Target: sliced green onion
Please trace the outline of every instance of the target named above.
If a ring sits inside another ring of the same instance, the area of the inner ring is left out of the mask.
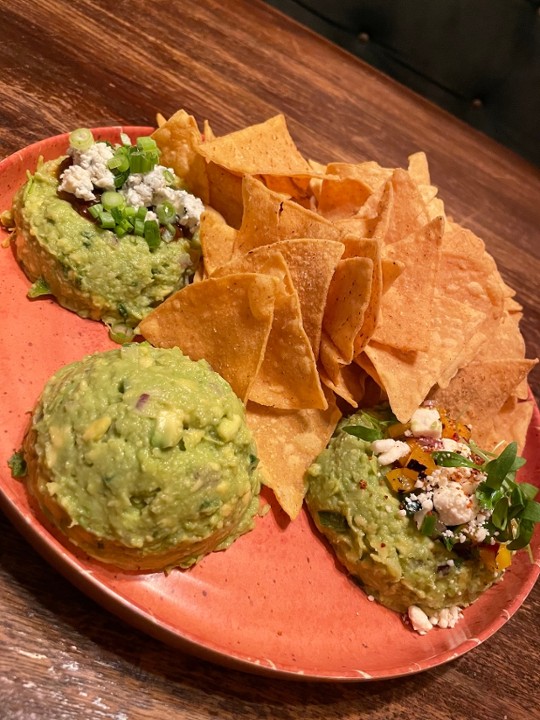
[[[144,237],[150,249],[154,249],[158,247],[160,243],[161,238],[160,237],[159,226],[156,220],[149,220],[144,223]]]
[[[134,234],[140,236],[144,236],[144,230],[145,224],[144,220],[138,217],[137,216],[134,220]]]
[[[129,175],[129,170],[126,171],[117,175],[115,175],[114,180],[114,186],[118,189],[122,187],[126,181]]]
[[[111,213],[104,210],[101,214],[99,220],[100,226],[105,229],[114,229],[116,225],[115,220]]]
[[[125,205],[125,198],[121,193],[113,191],[104,191],[101,196],[101,202],[105,210],[111,210],[114,208],[123,208]]]
[[[116,174],[122,173],[128,171],[130,166],[128,157],[125,153],[117,152],[114,157],[110,159],[107,163],[108,168]]]
[[[137,138],[136,144],[138,149],[144,151],[153,151],[157,149],[157,145],[154,139],[148,136],[144,136]]]
[[[135,207],[131,206],[127,206],[124,211],[124,216],[128,219],[133,219],[137,214],[137,210]]]
[[[130,164],[130,169],[132,173],[145,173],[150,171],[157,163],[158,159],[156,155],[139,151],[131,153],[129,160]]]
[[[70,146],[77,150],[83,152],[89,149],[94,143],[94,139],[90,130],[86,128],[78,128],[70,133],[69,138]]]
[[[122,143],[122,145],[127,146],[131,146],[131,140],[127,134],[122,132],[120,135],[120,139]]]
[[[90,214],[94,219],[98,219],[101,214],[103,211],[103,207],[101,203],[96,203],[98,204],[93,205],[88,208],[88,211]]]
[[[167,225],[173,222],[176,216],[176,212],[173,206],[170,202],[164,202],[159,204],[158,204],[155,211],[159,221],[163,225]]]
[[[148,212],[146,207],[142,206],[137,209],[136,216],[139,219],[145,220],[147,212]]]
[[[169,170],[167,169],[163,171],[163,176],[168,185],[176,185],[176,176]]]

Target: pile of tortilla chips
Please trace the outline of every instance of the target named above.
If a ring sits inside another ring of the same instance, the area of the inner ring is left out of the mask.
[[[159,126],[153,135],[162,153],[161,162],[173,168],[208,207],[201,218],[200,237],[204,264],[197,273],[196,282],[174,294],[141,322],[140,333],[155,346],[177,346],[193,359],[205,358],[229,383],[246,404],[248,420],[256,440],[266,481],[291,519],[299,513],[305,492],[305,470],[329,439],[342,412],[337,408],[366,406],[387,400],[398,419],[404,423],[427,397],[446,408],[450,414],[472,424],[476,440],[487,449],[516,438],[522,446],[532,411],[525,377],[536,361],[527,359],[519,325],[521,309],[479,237],[449,220],[431,182],[425,154],[411,155],[408,170],[383,168],[374,162],[320,164],[303,158],[291,138],[283,116],[216,138],[207,122],[201,135],[194,118],[181,110]]]

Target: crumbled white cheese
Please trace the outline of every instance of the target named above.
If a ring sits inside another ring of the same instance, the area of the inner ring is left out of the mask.
[[[417,606],[413,605],[408,607],[407,613],[413,629],[421,635],[424,635],[432,629],[433,625],[430,621],[426,613]]]
[[[421,407],[414,412],[411,419],[411,424],[410,428],[413,436],[418,437],[440,438],[442,434],[442,422],[437,408]]]
[[[372,452],[377,456],[379,465],[388,465],[411,452],[408,444],[402,441],[397,441],[391,438],[387,438],[373,441],[371,445]]]
[[[145,216],[145,222],[148,221],[158,221],[157,214],[152,211],[148,210]]]
[[[73,148],[69,148],[68,153],[72,158],[73,164],[62,173],[58,190],[71,193],[81,199],[88,201],[95,200],[93,188],[97,187],[104,190],[114,190],[114,176],[107,166],[108,161],[114,156],[114,150],[104,142],[98,142],[91,145],[86,151],[82,152]]]
[[[93,184],[89,173],[83,168],[77,165],[71,165],[63,172],[60,178],[59,191],[69,193],[74,195],[78,198],[89,202],[96,199],[93,190]]]
[[[461,443],[454,440],[450,438],[442,438],[441,441],[443,450],[460,454],[466,457],[470,457],[471,451],[469,447],[465,443]]]
[[[478,504],[474,495],[470,495],[465,492],[462,485],[456,482],[448,482],[446,485],[433,489],[433,505],[442,523],[448,526],[453,526],[458,525],[472,521],[476,516],[479,510]]]
[[[151,184],[147,184],[146,177],[152,174],[153,170],[149,173],[144,174],[140,173],[131,173],[127,178],[123,186],[119,191],[126,199],[126,204],[137,209],[141,207],[147,207],[152,205],[154,190]]]
[[[169,187],[165,187],[156,191],[154,195],[154,204],[158,204],[162,202],[170,202],[178,215],[178,222],[182,225],[190,229],[194,228],[199,224],[200,216],[204,210],[204,206],[201,200],[195,196],[183,190],[176,190]]]
[[[453,628],[463,616],[459,606],[455,606],[448,608],[444,608],[440,610],[433,615],[429,617],[429,621],[433,626],[437,626],[442,629]]]

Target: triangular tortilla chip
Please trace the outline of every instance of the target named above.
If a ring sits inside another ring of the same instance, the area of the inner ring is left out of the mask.
[[[209,189],[205,163],[198,152],[203,141],[195,119],[183,110],[180,110],[157,128],[152,135],[161,152],[160,163],[167,167],[171,167],[180,178],[184,179],[190,192],[198,196],[206,205],[209,200]]]
[[[328,293],[325,312],[323,320],[323,328],[341,354],[345,364],[351,363],[355,353],[355,341],[362,327],[366,310],[369,304],[371,295],[373,272],[373,261],[368,258],[351,257],[338,262]]]
[[[326,392],[328,406],[327,410],[313,410],[289,411],[260,406],[250,402],[247,406],[247,423],[255,439],[264,483],[272,489],[280,505],[291,519],[295,519],[300,512],[307,487],[305,472],[317,456],[325,447],[333,433],[341,414],[336,405],[333,393]]]
[[[517,386],[537,362],[536,360],[494,360],[496,361],[472,363],[461,369],[452,380],[446,389],[437,388],[429,395],[432,400],[446,408],[449,414],[470,424],[474,427],[479,427],[498,412]]]
[[[391,260],[397,260],[405,264],[404,270],[384,295],[381,302],[381,318],[373,336],[373,341],[407,352],[425,350],[429,347],[432,316],[432,304],[434,289],[438,282],[438,276],[441,243],[445,220],[437,218],[404,239],[385,247],[383,256]]]
[[[433,319],[430,344],[426,352],[405,353],[389,347],[372,342],[365,348],[365,354],[372,363],[387,393],[392,410],[401,422],[407,422],[413,413],[421,404],[446,368],[452,364],[452,376],[457,370],[456,359],[485,318],[484,314],[473,310],[465,304],[446,297],[443,288],[437,288],[431,308]]]
[[[429,220],[425,205],[416,185],[407,172],[398,168],[394,172],[386,187],[384,196],[381,202],[381,209],[379,222],[373,234],[387,245],[397,242],[416,232],[426,225]]]
[[[240,176],[249,174],[256,175],[272,174],[287,176],[302,173],[311,174],[310,167],[298,150],[288,131],[285,117],[280,114],[262,123],[253,125],[220,137],[200,147],[200,152],[208,162],[212,162]]]
[[[201,216],[199,235],[204,261],[205,268],[208,275],[211,275],[215,269],[229,262],[232,256],[237,231],[228,225],[222,215],[212,208],[207,207]]]
[[[279,280],[279,286],[276,287],[274,313],[272,327],[266,346],[264,358],[254,382],[249,392],[249,399],[260,404],[286,409],[325,408],[326,402],[317,371],[316,361],[309,340],[303,327],[299,299],[286,263],[282,254],[272,246],[265,246],[239,257],[217,270],[213,277],[224,277],[231,273],[254,272],[273,276]]]
[[[139,332],[156,347],[178,347],[193,360],[206,359],[215,371],[228,381],[236,394],[245,402],[262,363],[273,320],[276,291],[280,281],[267,275],[244,273],[215,279],[211,278],[181,289],[143,319],[139,326]]]

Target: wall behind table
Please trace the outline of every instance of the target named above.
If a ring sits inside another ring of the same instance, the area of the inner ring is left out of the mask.
[[[540,4],[540,0],[266,0],[271,4],[445,109],[540,166]]]

